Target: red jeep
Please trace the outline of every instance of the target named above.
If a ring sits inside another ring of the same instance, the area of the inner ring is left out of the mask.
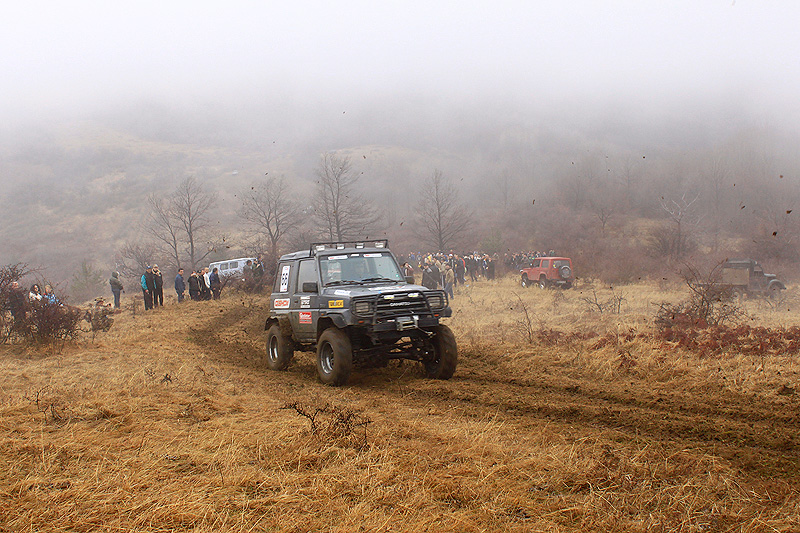
[[[571,288],[574,281],[571,259],[563,257],[541,257],[533,260],[529,266],[520,270],[521,274],[521,285],[526,288],[535,284],[543,289],[549,286],[559,286],[565,288]]]

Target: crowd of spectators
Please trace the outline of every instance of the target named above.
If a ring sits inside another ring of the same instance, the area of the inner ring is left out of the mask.
[[[502,265],[503,271],[515,271],[531,263],[535,258],[555,255],[555,251],[551,250],[547,252],[537,251],[496,254],[490,254],[476,251],[462,254],[436,252],[438,253],[411,252],[405,257],[401,258],[404,276],[414,276],[417,271],[421,272],[420,284],[430,289],[443,288],[450,298],[454,298],[454,288],[480,279],[493,280],[498,276],[498,265]]]

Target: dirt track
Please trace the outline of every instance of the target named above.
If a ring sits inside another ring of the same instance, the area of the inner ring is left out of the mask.
[[[657,443],[661,446],[678,450],[693,449],[699,452],[721,457],[756,477],[796,479],[800,473],[800,400],[796,394],[771,398],[733,392],[713,383],[689,389],[665,383],[653,390],[652,383],[630,380],[596,382],[556,366],[531,366],[526,376],[507,367],[496,353],[462,353],[456,377],[448,381],[426,381],[414,364],[407,363],[399,368],[355,370],[348,389],[352,398],[370,405],[375,405],[377,393],[389,406],[399,401],[406,405],[446,405],[450,415],[475,417],[498,416],[521,432],[543,420],[569,426],[572,433],[605,431],[610,439],[621,442]],[[287,373],[274,373],[258,365],[258,370],[277,391],[287,384],[317,387],[312,352],[295,355],[295,361]],[[261,356],[261,347],[253,344],[252,338],[241,338],[234,343],[253,360]],[[235,308],[223,321],[237,323],[243,316]],[[206,341],[224,344],[209,329]]]
[[[0,530],[7,530],[246,531],[493,531],[800,531],[798,471],[798,400],[795,394],[746,395],[709,380],[701,386],[677,372],[673,379],[649,380],[633,372],[597,377],[564,348],[499,346],[462,343],[457,373],[450,381],[425,380],[417,363],[391,364],[385,369],[356,369],[347,387],[325,387],[317,381],[313,353],[297,353],[287,372],[273,372],[264,367],[264,299],[231,296],[223,301],[169,306],[144,315],[121,315],[111,333],[57,355],[22,351],[5,345],[0,394],[0,502]],[[312,432],[306,419],[284,406],[290,402],[352,410],[372,421],[363,434]]]

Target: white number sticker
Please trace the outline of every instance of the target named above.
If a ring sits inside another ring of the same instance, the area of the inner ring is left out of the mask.
[[[279,292],[283,293],[288,291],[289,277],[291,265],[284,265],[282,268],[280,284],[280,288]]]

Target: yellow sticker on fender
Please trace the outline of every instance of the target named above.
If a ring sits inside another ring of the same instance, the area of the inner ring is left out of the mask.
[[[328,307],[331,308],[343,308],[343,300],[330,300],[328,303]]]

